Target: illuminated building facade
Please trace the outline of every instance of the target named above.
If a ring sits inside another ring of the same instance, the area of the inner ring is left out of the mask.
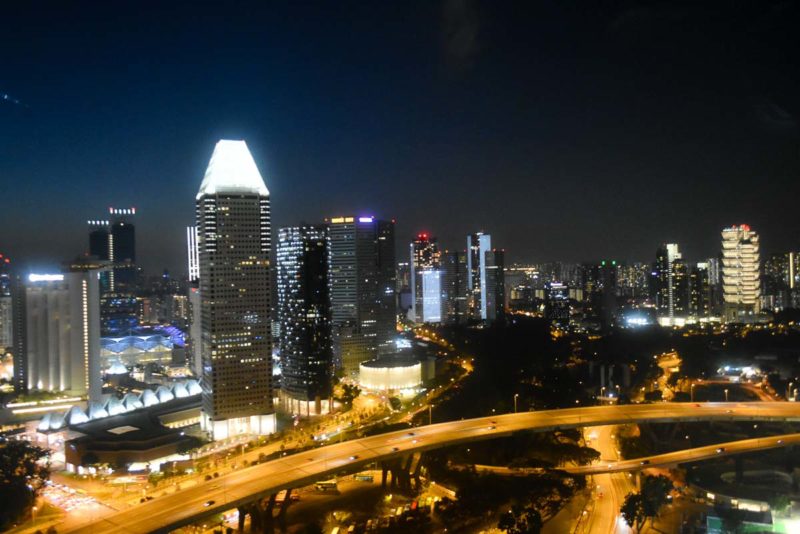
[[[505,311],[504,251],[496,249],[485,252],[484,258],[485,271],[484,280],[485,286],[482,290],[482,307],[485,311],[485,320],[491,322],[503,318]]]
[[[6,349],[13,346],[13,308],[12,285],[12,277],[10,271],[10,259],[0,253],[0,354],[4,354]]]
[[[275,431],[275,417],[273,405],[270,321],[270,292],[269,257],[271,246],[269,192],[248,148],[244,141],[221,140],[216,145],[196,198],[198,251],[199,255],[200,348],[202,363],[202,428],[217,440],[240,434],[267,434]]]
[[[677,244],[673,243],[666,243],[658,248],[654,267],[655,303],[659,317],[671,320],[677,317],[686,317],[689,313],[689,274],[687,265],[683,260]]]
[[[760,299],[761,295],[760,272],[759,235],[745,224],[722,229],[722,279],[725,320],[735,322],[744,322],[752,320],[760,311]]]
[[[413,320],[418,323],[441,321],[441,302],[434,304],[433,297],[434,272],[436,280],[440,279],[441,255],[436,238],[421,232],[410,245],[410,283]],[[423,287],[426,277],[428,281],[428,291]],[[433,315],[434,307],[438,307],[438,311]],[[441,298],[441,287],[437,292]],[[426,317],[426,303],[428,312]]]
[[[470,318],[476,320],[488,320],[486,292],[487,288],[486,271],[486,253],[492,251],[490,235],[481,232],[467,235],[467,294]]]
[[[712,312],[712,289],[709,280],[709,270],[707,262],[698,262],[692,269],[690,276],[689,289],[690,287],[689,310],[690,315],[698,319],[710,316]]]
[[[314,403],[313,414],[322,414],[321,401],[330,397],[332,381],[332,351],[328,267],[328,228],[324,225],[285,227],[279,230],[277,248],[277,293],[278,319],[280,323],[279,348],[281,367],[281,389],[290,402],[295,413],[311,414],[311,403]]]
[[[331,314],[335,365],[343,369],[346,377],[357,377],[360,363],[376,358],[378,354],[392,349],[396,330],[395,290],[396,286],[394,221],[384,221],[371,216],[343,216],[329,219],[329,267]]]
[[[132,289],[137,280],[135,226],[132,222],[132,218],[136,213],[136,208],[119,208],[109,207],[109,219],[91,220],[87,221],[89,228],[89,254],[97,259],[111,262],[115,268],[101,274],[101,291],[106,292],[114,292]]]
[[[27,390],[63,391],[75,395],[88,395],[90,401],[100,401],[102,390],[100,359],[100,319],[98,270],[89,268],[60,274],[31,274],[25,282],[24,293]]]

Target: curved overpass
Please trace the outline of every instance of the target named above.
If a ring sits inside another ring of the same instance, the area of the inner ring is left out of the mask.
[[[684,463],[704,460],[728,455],[800,445],[800,433],[793,433],[760,438],[753,438],[721,443],[655,455],[626,460],[600,461],[584,466],[567,466],[557,468],[563,471],[579,475],[590,475],[608,473],[637,471],[650,468],[672,466]],[[502,466],[482,465],[475,465],[476,471],[508,476],[524,476],[545,472],[543,468],[511,468]],[[719,448],[724,449],[718,453]],[[469,466],[460,466],[464,468]]]
[[[344,471],[356,471],[370,463],[446,446],[505,436],[522,430],[543,431],[590,426],[636,423],[664,423],[686,421],[800,421],[800,403],[779,402],[757,403],[675,403],[599,406],[509,414],[435,424],[353,440],[300,453],[236,471],[188,489],[158,498],[122,511],[109,513],[71,531],[96,534],[128,532],[134,533],[165,532],[190,524],[198,520],[288,488],[302,487]]]

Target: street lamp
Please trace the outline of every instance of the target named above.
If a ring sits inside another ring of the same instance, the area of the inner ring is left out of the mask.
[[[514,413],[517,413],[517,402],[519,395],[520,394],[516,393],[514,395]]]
[[[729,400],[729,390],[727,388],[724,391],[725,395],[725,399],[727,403]]]
[[[601,398],[604,397],[604,392],[606,388],[604,385],[602,388],[601,386]]]
[[[429,417],[429,425],[432,424],[432,405],[430,404],[428,405]]]
[[[694,402],[694,391],[695,385],[693,382],[690,387],[690,394],[691,402]]]

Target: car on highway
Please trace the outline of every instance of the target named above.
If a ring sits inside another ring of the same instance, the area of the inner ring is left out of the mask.
[[[349,458],[349,460],[354,461],[352,460],[356,460],[360,457],[357,455],[351,455]]]
[[[716,449],[716,453],[720,454],[721,453],[725,451],[725,449],[724,447],[720,447]]]
[[[398,452],[399,450],[399,448],[397,447],[392,447],[392,452]]]
[[[640,462],[640,465],[646,465],[650,464],[650,460],[645,459]]]
[[[783,439],[778,439],[777,442],[777,444],[781,444],[783,443]]]
[[[207,500],[203,505],[204,507],[208,507],[216,503],[215,502],[214,500]]]

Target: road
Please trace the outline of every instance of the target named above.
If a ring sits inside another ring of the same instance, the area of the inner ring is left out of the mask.
[[[587,510],[589,514],[579,526],[576,532],[587,533],[593,533],[626,534],[630,532],[628,525],[622,519],[619,511],[626,496],[635,490],[629,474],[624,472],[602,472],[590,477],[590,483],[594,485],[594,498],[591,505]],[[583,431],[588,445],[599,451],[601,465],[615,465],[619,460],[619,455],[616,448],[616,441],[613,436],[616,427],[611,426],[589,427]]]
[[[564,428],[649,422],[732,420],[751,420],[800,421],[800,403],[781,402],[763,403],[757,403],[655,404],[596,406],[502,415],[443,423],[414,428],[413,432],[397,431],[327,446],[231,472],[209,482],[141,504],[133,508],[108,514],[71,531],[98,534],[120,532],[167,532],[197,520],[288,488],[301,487],[344,471],[355,471],[373,462],[449,445],[488,439],[523,430],[543,431]]]
[[[637,471],[648,468],[665,467],[729,455],[794,445],[800,445],[800,432],[767,437],[739,440],[628,460],[619,460],[613,446],[604,447],[604,442],[588,443],[587,445],[601,452],[601,460],[591,465],[583,466],[564,466],[558,468],[572,474],[589,475]],[[500,475],[511,476],[524,476],[541,472],[541,468],[513,468],[484,465],[474,465],[477,472],[489,472]],[[585,430],[587,434],[591,431],[600,436],[611,427],[591,427]],[[720,453],[717,449],[724,449]]]

